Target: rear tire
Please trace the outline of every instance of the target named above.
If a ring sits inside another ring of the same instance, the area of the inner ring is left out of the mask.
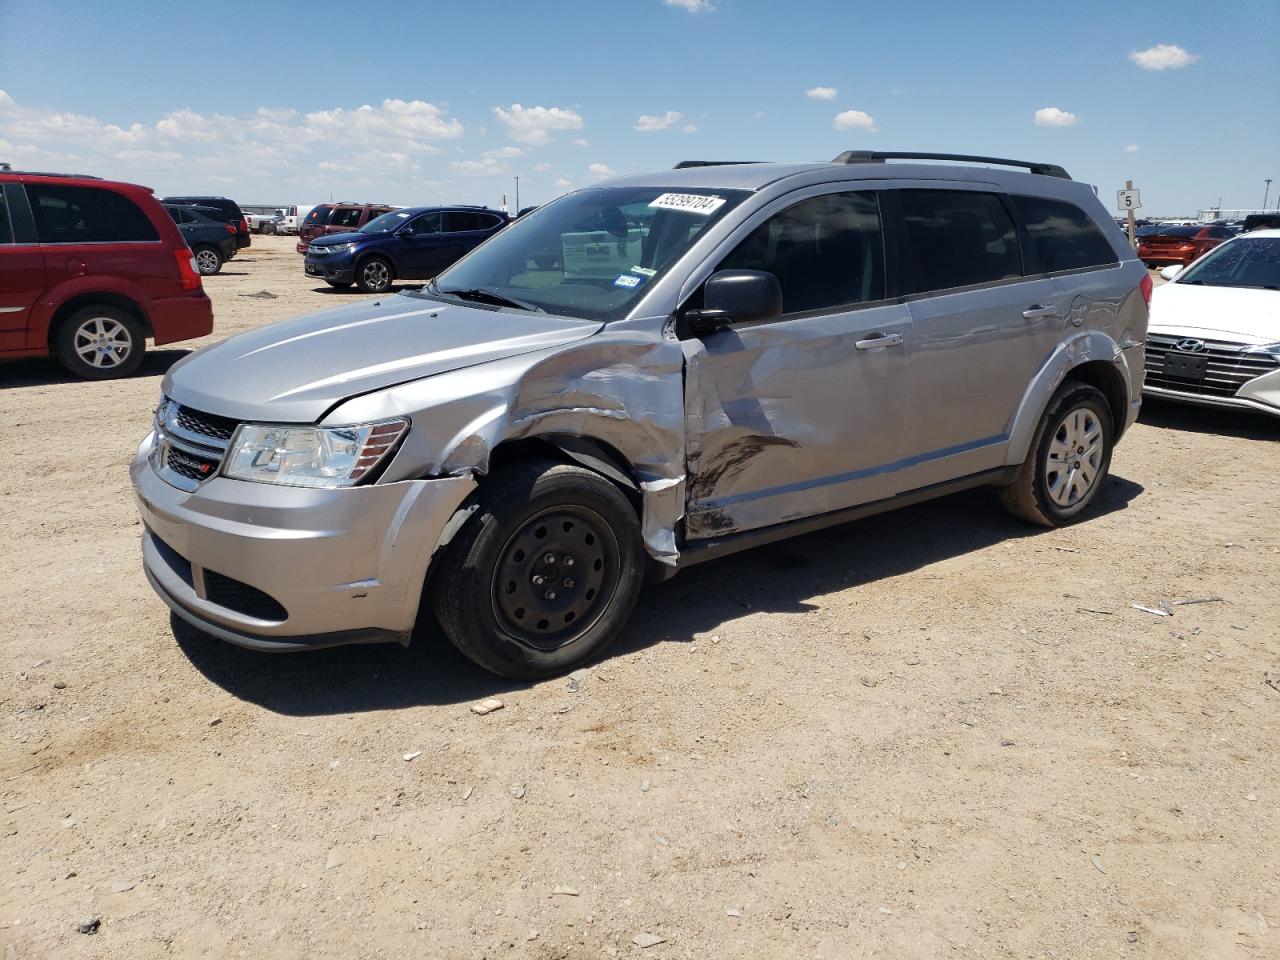
[[[103,380],[128,376],[136,370],[144,358],[146,334],[141,324],[133,315],[118,307],[102,305],[81,308],[60,324],[54,342],[54,349],[57,359],[69,372],[84,379]]]
[[[642,584],[645,562],[637,511],[616,486],[588,469],[546,461],[516,464],[486,481],[478,493],[478,507],[444,551],[429,586],[431,602],[443,631],[460,651],[478,665],[509,679],[532,679],[564,672],[598,656],[616,637],[631,614]]]
[[[1105,397],[1096,387],[1069,379],[1055,393],[1035,433],[1028,456],[1019,469],[1014,481],[999,491],[1003,505],[1014,515],[1031,523],[1047,527],[1068,525],[1079,520],[1104,484],[1109,471],[1114,433],[1114,419]]]
[[[389,290],[394,279],[394,272],[389,261],[381,257],[371,256],[358,264],[356,268],[356,283],[363,292],[372,294],[383,293]]]
[[[207,245],[200,245],[195,248],[193,255],[200,275],[205,276],[215,275],[220,271],[224,262],[224,258],[220,250],[213,246]]]

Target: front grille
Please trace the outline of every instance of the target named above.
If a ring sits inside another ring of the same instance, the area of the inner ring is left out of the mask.
[[[283,621],[287,619],[287,612],[280,603],[263,591],[221,574],[205,569],[204,574],[205,595],[209,602],[255,619],[270,621]]]
[[[165,455],[165,465],[179,475],[195,481],[200,482],[214,475],[220,462],[218,458],[198,456],[192,454],[185,448],[178,447],[171,444],[168,448]]]
[[[1234,397],[1243,385],[1256,378],[1280,368],[1280,358],[1263,352],[1245,352],[1251,349],[1250,345],[1222,341],[1204,340],[1206,350],[1193,352],[1177,351],[1176,344],[1181,338],[1161,335],[1149,335],[1146,343],[1145,358],[1146,384],[1153,387],[1206,396]],[[1169,353],[1207,357],[1207,373],[1203,381],[1190,381],[1166,376],[1165,358]]]
[[[173,406],[175,412],[171,414],[172,420],[176,425],[189,432],[218,441],[223,445],[228,442],[239,424],[233,419],[203,412],[175,404]]]

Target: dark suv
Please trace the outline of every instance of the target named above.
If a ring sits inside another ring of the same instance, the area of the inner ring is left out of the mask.
[[[147,187],[83,176],[0,171],[0,358],[53,355],[71,372],[91,380],[127,376],[142,362],[147,337],[159,345],[210,334],[213,324],[211,300],[204,294],[195,259],[179,230]]]
[[[372,220],[356,231],[321,237],[311,242],[304,268],[307,275],[322,278],[332,287],[348,287],[354,282],[367,294],[386,291],[394,280],[429,280],[509,223],[505,214],[485,208],[460,206],[456,207],[419,207],[396,210]]]
[[[374,219],[395,209],[391,205],[344,203],[316,207],[299,230],[299,241],[296,248],[299,253],[306,253],[310,242],[316,237],[358,230]]]
[[[220,212],[212,208],[179,206],[166,204],[164,208],[179,228],[185,240],[192,251],[200,274],[204,276],[217,274],[225,261],[233,258],[237,252],[236,228],[222,221]]]
[[[236,228],[237,248],[244,248],[251,245],[251,236],[248,222],[237,203],[225,197],[209,196],[182,196],[178,197],[166,197],[161,202],[165,204],[209,208],[219,211],[220,219]]]

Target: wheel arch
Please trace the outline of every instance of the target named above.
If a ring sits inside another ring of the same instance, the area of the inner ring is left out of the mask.
[[[148,315],[137,302],[123,295],[107,291],[97,291],[75,295],[69,298],[57,307],[52,316],[47,330],[47,345],[52,353],[60,328],[74,313],[83,308],[101,304],[116,307],[129,313],[142,325],[146,338],[152,338],[154,334]]]

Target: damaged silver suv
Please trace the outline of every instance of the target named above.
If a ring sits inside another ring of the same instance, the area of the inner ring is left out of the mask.
[[[418,290],[313,314],[244,333],[185,358],[168,372],[153,426],[130,469],[144,519],[143,556],[148,579],[176,614],[217,638],[260,650],[286,650],[409,638],[428,604],[448,638],[475,663],[508,677],[531,678],[561,672],[597,655],[623,630],[647,570],[669,575],[690,564],[960,489],[993,484],[1014,514],[1046,527],[1077,521],[1100,492],[1115,443],[1139,411],[1150,279],[1091,190],[1054,165],[938,154],[844,153],[832,163],[794,165],[687,162],[668,172],[622,178],[571,193],[522,218]]]

